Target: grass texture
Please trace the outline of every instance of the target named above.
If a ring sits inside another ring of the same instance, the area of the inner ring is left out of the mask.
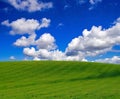
[[[82,62],[62,61],[25,61],[23,62],[0,62],[0,99],[120,99],[120,65],[110,64],[96,63]]]

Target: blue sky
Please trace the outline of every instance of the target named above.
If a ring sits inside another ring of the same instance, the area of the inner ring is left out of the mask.
[[[0,61],[7,61],[11,59],[22,60],[28,59],[41,60],[70,60],[89,61],[110,62],[115,63],[119,63],[120,59],[120,38],[119,40],[120,32],[120,0],[0,0],[0,43]]]

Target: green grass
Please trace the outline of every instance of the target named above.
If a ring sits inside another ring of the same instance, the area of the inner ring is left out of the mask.
[[[120,99],[120,65],[110,64],[93,63],[85,62],[75,62],[49,61],[45,61],[33,62],[28,61],[24,62],[0,62],[0,99]]]

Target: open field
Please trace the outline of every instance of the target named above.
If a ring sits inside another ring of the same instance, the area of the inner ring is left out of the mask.
[[[1,62],[0,65],[0,99],[120,99],[120,65],[110,64],[93,63],[85,62],[74,62],[54,61],[45,61],[33,62],[27,61],[25,62]]]

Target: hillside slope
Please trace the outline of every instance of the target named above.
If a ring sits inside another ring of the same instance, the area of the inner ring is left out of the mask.
[[[120,65],[108,64],[95,63],[83,62],[75,62],[49,61],[45,61],[33,62],[27,61],[25,62],[1,62],[0,65],[0,99],[120,99]]]

